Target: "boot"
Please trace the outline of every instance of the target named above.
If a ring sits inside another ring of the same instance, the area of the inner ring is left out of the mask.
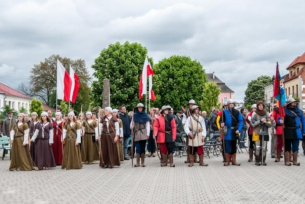
[[[188,149],[187,152],[187,160],[183,162],[186,163],[190,163],[189,158],[190,154],[188,153]]]
[[[297,162],[298,154],[297,150],[296,152],[293,152],[293,165],[298,166],[300,166],[300,163]]]
[[[145,167],[145,154],[143,154],[145,153],[141,154],[141,163],[142,167]]]
[[[266,156],[263,156],[263,163],[262,164],[263,166],[267,166],[266,161],[265,163],[266,159]]]
[[[162,158],[161,167],[163,167],[167,166],[167,154],[162,154]]]
[[[229,166],[230,165],[231,155],[226,153],[225,154],[225,161],[224,166]]]
[[[253,149],[249,149],[249,157],[248,162],[253,162]]]
[[[197,160],[198,156],[197,151],[194,155],[194,163],[199,163],[198,158]]]
[[[233,154],[232,157],[232,165],[236,166],[240,166],[241,165],[237,163],[236,160],[236,154]]]
[[[284,154],[285,160],[285,165],[287,166],[291,166],[290,160],[290,156],[289,158],[290,154],[287,150]]]
[[[134,167],[139,167],[140,165],[140,154],[136,154],[136,165],[135,163]]]
[[[277,156],[275,160],[275,162],[280,162],[281,156],[281,151],[277,151]]]
[[[148,157],[151,157],[152,155],[152,153],[150,152],[148,152]]]
[[[170,163],[170,167],[175,167],[175,164],[173,162],[173,154],[172,153],[168,155]]]
[[[191,155],[190,153],[189,158],[189,165],[187,166],[192,167],[194,164],[194,155]]]
[[[200,155],[199,156],[199,162],[200,164],[198,165],[203,166],[208,166],[208,164],[205,164],[203,160],[204,160],[204,155],[202,154]]]
[[[259,159],[261,159],[260,155],[256,155],[255,153],[255,164],[256,166],[260,166],[261,164],[261,160]]]
[[[291,150],[289,153],[289,156],[290,162],[293,162],[293,155]]]

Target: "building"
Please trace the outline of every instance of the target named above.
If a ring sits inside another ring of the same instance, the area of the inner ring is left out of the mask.
[[[274,90],[273,92],[274,88],[273,83],[269,84],[264,87],[264,93],[265,97],[264,100],[267,107],[265,108],[269,111],[271,111],[272,107],[272,106],[274,103],[274,96],[273,98]]]
[[[219,100],[221,104],[226,104],[228,100],[233,98],[234,94],[234,91],[229,88],[226,84],[217,77],[216,76],[213,71],[213,73],[207,73],[206,75],[209,82],[213,82],[217,84],[217,85],[221,90],[221,92],[219,96]]]
[[[14,111],[19,111],[21,107],[24,107],[27,111],[28,113],[30,106],[31,97],[27,96],[16,90],[0,82],[0,109],[2,110],[4,106],[8,105],[10,108],[16,110]]]

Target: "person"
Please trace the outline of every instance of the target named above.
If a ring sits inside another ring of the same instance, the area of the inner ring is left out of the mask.
[[[276,124],[276,134],[275,134],[277,139],[276,140],[276,157],[275,162],[280,162],[280,160],[282,157],[283,141],[283,124],[279,122],[283,121],[283,117],[281,116],[279,108],[275,106],[273,110],[273,116],[275,120]]]
[[[252,139],[253,131],[253,127],[251,125],[252,115],[255,111],[256,113],[256,104],[253,104],[251,107],[251,111],[247,114],[246,121],[249,127],[248,129],[248,133],[249,149],[249,157],[248,162],[253,162],[254,148],[254,143]]]
[[[56,112],[55,115],[55,119],[53,123],[54,141],[53,145],[52,145],[54,157],[55,159],[56,165],[61,165],[62,163],[63,152],[62,135],[62,124],[63,126],[62,120],[62,116],[61,112]]]
[[[221,142],[221,152],[223,157],[223,161],[224,163],[226,159],[225,158],[224,140],[224,131],[223,131],[224,129],[219,126],[221,126],[221,122],[224,122],[219,120],[224,118],[222,117],[223,113],[223,112],[226,108],[227,110],[227,103],[224,103],[222,107],[222,110],[217,113],[216,122],[217,129],[219,130],[220,134],[219,139]]]
[[[260,166],[261,164],[265,166],[267,165],[266,160],[267,144],[269,140],[269,134],[268,130],[274,123],[275,125],[274,120],[270,118],[269,113],[265,110],[265,106],[263,101],[258,101],[257,104],[256,110],[252,115],[251,121],[251,125],[253,128],[253,132],[252,139],[255,143],[255,165]]]
[[[16,119],[13,118],[13,111],[9,111],[7,116],[8,116],[3,123],[3,135],[5,136],[9,136],[13,126],[16,122]]]
[[[182,123],[182,113],[183,115],[182,111],[177,111],[176,115],[174,115],[176,124],[177,134],[185,133],[184,132],[184,127]]]
[[[298,160],[299,140],[302,140],[305,135],[305,120],[304,116],[303,111],[298,108],[297,105],[297,101],[290,96],[287,100],[286,106],[284,110],[285,110],[285,114],[284,121],[280,120],[280,123],[284,123],[285,149],[284,147],[285,153],[284,152],[285,160],[285,165],[287,166],[291,166],[290,160],[291,156],[290,155],[292,150],[293,160],[293,165],[298,166],[300,166],[300,162],[299,164]]]
[[[110,107],[106,107],[104,112],[105,116],[101,119],[100,126],[100,136],[99,137],[101,141],[102,149],[102,154],[100,157],[100,166],[103,168],[112,168],[115,166],[120,166],[120,163],[118,154],[117,145],[116,144],[119,138],[119,124],[117,120],[117,119],[112,116],[112,108]]]
[[[52,117],[52,112],[53,111],[49,110],[47,111],[48,117],[50,120],[50,122],[54,122],[53,115]]]
[[[231,99],[229,99],[227,103],[229,108],[224,110],[222,115],[223,119],[220,120],[222,121],[221,126],[223,129],[225,125],[227,129],[224,139],[225,153],[225,157],[226,161],[224,165],[224,166],[228,166],[229,165],[231,160],[232,160],[232,165],[236,166],[240,166],[241,165],[236,162],[236,151],[237,137],[240,133],[242,129],[243,124],[243,120],[241,115],[239,111],[234,108],[235,104],[235,102]]]
[[[206,111],[202,111],[202,116],[204,119],[207,132],[209,131],[209,128],[210,124],[209,120],[207,116],[207,112]]]
[[[34,162],[36,166],[34,170],[38,170],[47,169],[52,167],[56,167],[56,163],[54,157],[53,151],[51,145],[52,147],[53,141],[53,125],[48,116],[48,113],[42,111],[41,116],[41,122],[37,124],[37,128],[31,140],[31,142],[35,142],[35,158]]]
[[[24,113],[24,120],[28,125],[29,128],[30,126],[30,122],[31,122],[28,114],[26,113]]]
[[[81,154],[79,145],[81,142],[81,127],[77,121],[76,120],[74,112],[69,112],[67,121],[63,126],[63,136],[62,141],[64,144],[64,154],[61,168],[66,170],[73,169],[81,169],[83,165],[82,162],[81,158]]]
[[[199,156],[199,165],[202,166],[208,166],[208,164],[205,164],[203,160],[204,156],[204,149],[203,151],[204,140],[206,136],[206,131],[205,122],[202,116],[199,115],[199,113],[200,107],[196,105],[193,105],[191,111],[191,115],[187,120],[185,126],[185,131],[189,138],[188,145],[188,150],[190,159],[189,167],[192,167],[194,164],[194,160],[195,154],[196,152]]]
[[[210,128],[211,132],[214,132],[218,130],[216,122],[217,118],[217,110],[216,108],[212,108],[212,111],[211,112],[209,122],[210,120]]]
[[[149,138],[147,144],[148,157],[152,157],[151,156],[155,157],[156,155],[156,148],[155,141],[153,137],[153,128],[154,122],[156,118],[155,116],[156,116],[155,112],[156,112],[155,108],[152,108],[149,113],[150,119],[151,117],[150,126],[150,133]]]
[[[123,125],[122,121],[118,116],[118,109],[113,109],[112,114],[113,117],[116,118],[119,124],[119,140],[117,141],[117,145],[118,153],[120,161],[124,161],[123,144],[122,145],[123,137]]]
[[[29,171],[33,169],[33,164],[32,160],[30,156],[28,144],[29,140],[29,128],[27,124],[24,120],[24,116],[22,113],[18,113],[18,121],[13,124],[12,123],[12,128],[10,133],[11,151],[11,160],[9,169],[10,171],[17,170]]]
[[[33,161],[35,161],[35,143],[33,142],[31,142],[31,140],[35,132],[38,127],[38,125],[37,125],[39,122],[38,118],[38,114],[36,112],[32,112],[31,115],[30,131],[29,134],[30,138],[29,143],[30,141],[29,145],[30,153],[32,160]]]
[[[122,121],[123,125],[123,137],[124,155],[124,160],[129,160],[129,158],[127,156],[128,147],[129,143],[129,139],[131,134],[130,126],[131,120],[127,113],[126,112],[126,108],[125,106],[121,106],[120,109],[119,116]]]
[[[77,122],[80,126],[81,130],[81,139],[83,135],[84,135],[83,128],[84,117],[84,113],[82,112],[81,111],[78,115]],[[83,142],[79,143],[80,151],[82,151],[82,143]],[[98,121],[96,121],[96,124],[98,124]]]
[[[157,143],[159,144],[162,157],[161,166],[162,167],[168,166],[167,165],[168,159],[170,163],[170,167],[175,167],[175,165],[173,161],[173,156],[175,144],[176,136],[176,124],[175,119],[173,114],[169,113],[172,107],[168,106],[162,106],[160,114],[160,116],[156,118],[153,127],[153,137],[155,141],[157,138]]]
[[[269,136],[271,139],[271,149],[270,147],[271,151],[270,152],[271,158],[275,158],[276,150],[276,141],[277,143],[276,138],[277,140],[276,133],[276,125],[275,122],[273,126],[272,124],[272,126],[268,128],[268,132]],[[273,110],[270,114],[270,118],[274,119],[273,112]]]
[[[131,128],[133,131],[132,139],[136,148],[136,163],[133,167],[139,167],[140,165],[140,157],[141,159],[141,166],[145,168],[145,151],[146,141],[148,140],[150,132],[150,123],[151,119],[144,109],[145,109],[144,105],[142,103],[138,103],[135,109],[134,110],[134,114],[133,119],[131,122]]]
[[[243,121],[243,125],[239,140],[239,147],[242,148],[248,148],[245,145],[245,140],[246,134],[248,127],[246,121],[246,117],[247,115],[246,110],[245,108],[241,108],[241,112],[240,110],[242,117]]]

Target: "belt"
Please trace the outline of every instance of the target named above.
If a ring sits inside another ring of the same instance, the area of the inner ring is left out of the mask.
[[[173,132],[169,131],[159,131],[157,132],[170,134]]]
[[[23,135],[21,136],[14,136],[14,138],[17,138],[25,136]]]
[[[76,139],[77,136],[67,136],[67,139]]]
[[[114,132],[104,132],[101,134],[104,134],[109,135],[113,133]]]
[[[230,129],[237,129],[237,126],[233,126],[235,127],[230,127]]]
[[[95,135],[95,133],[86,133],[84,134],[91,135]]]
[[[285,125],[285,128],[290,129],[296,129],[300,128],[300,126],[296,127],[286,127]]]

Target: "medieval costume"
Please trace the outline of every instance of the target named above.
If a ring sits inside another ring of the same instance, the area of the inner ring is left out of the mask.
[[[220,134],[220,137],[219,138],[221,142],[221,150],[223,158],[223,162],[227,161],[226,160],[225,156],[224,141],[224,137],[225,131],[224,133],[224,128],[221,128],[221,124],[220,123],[224,122],[219,120],[223,119],[222,114],[223,116],[223,112],[226,108],[227,110],[227,104],[224,104],[222,110],[217,113],[216,121],[216,125],[219,130]]]
[[[27,123],[25,123],[23,118],[23,114],[19,114],[18,117],[18,122],[17,122],[12,125],[12,129],[10,133],[10,139],[12,144],[11,153],[11,161],[9,169],[11,171],[16,170],[20,170],[29,171],[33,169],[33,164],[32,160],[30,156],[28,144],[29,140],[29,129]]]
[[[31,140],[33,142],[35,142],[35,158],[34,162],[36,166],[36,170],[41,170],[44,168],[46,169],[52,167],[56,167],[56,165],[51,145],[53,144],[53,125],[49,118],[46,116],[48,116],[46,112],[42,112],[41,115],[42,118],[41,123],[37,123],[37,128]],[[42,119],[45,118],[45,120]]]
[[[146,141],[148,140],[150,132],[150,122],[151,120],[149,116],[144,110],[144,105],[140,102],[135,109],[134,112],[133,120],[131,122],[131,128],[133,131],[132,139],[135,147],[136,147],[136,161],[137,163],[133,166],[137,167],[140,166],[140,157],[141,159],[141,163],[142,167],[145,167],[145,153]]]
[[[64,152],[62,165],[62,169],[67,169],[65,170],[74,169],[78,169],[82,168],[82,164],[80,148],[79,145],[81,141],[81,128],[78,122],[76,121],[75,116],[73,112],[68,113],[68,120],[66,124],[64,125],[63,130],[63,134]]]
[[[31,115],[32,119],[30,125],[30,133],[29,131],[30,139],[30,154],[33,162],[34,160],[35,162],[35,142],[31,142],[31,140],[35,132],[38,127],[39,121],[37,119],[38,116],[36,112],[33,112]],[[36,119],[33,119],[34,118]]]
[[[255,145],[253,140],[252,139],[253,131],[253,127],[251,125],[252,115],[256,110],[256,104],[254,104],[251,106],[251,110],[248,114],[246,118],[246,122],[247,122],[249,126],[248,131],[249,150],[249,157],[248,162],[253,162],[254,146]]]
[[[185,131],[189,138],[188,141],[188,146],[189,158],[190,164],[189,162],[189,167],[192,167],[194,163],[195,157],[194,159],[196,152],[199,156],[199,160],[200,166],[208,166],[208,165],[204,163],[203,159],[204,157],[204,151],[203,147],[204,143],[204,140],[206,136],[206,130],[204,118],[199,115],[200,106],[199,108],[197,105],[193,105],[191,110],[192,115],[188,118],[185,124]]]
[[[153,108],[150,110],[150,114],[149,114],[151,119],[150,124],[150,131],[149,138],[147,144],[148,157],[155,157],[156,155],[156,146],[155,141],[153,137],[153,127],[155,119],[159,116],[156,117],[155,110],[156,112],[155,108]]]
[[[11,110],[8,114],[8,118],[4,120],[3,125],[3,135],[5,136],[9,136],[13,126],[16,122],[16,119],[13,118],[13,113]]]
[[[271,121],[269,114],[265,109],[265,105],[264,105],[263,101],[258,101],[256,110],[252,115],[251,121],[251,125],[253,128],[253,132],[252,139],[255,143],[255,165],[260,166],[261,164],[265,166],[266,166],[266,160],[267,144],[269,140],[269,135],[268,128],[275,124],[274,121]]]
[[[117,109],[113,109],[113,116],[118,119],[117,120],[119,124],[119,135],[120,139],[118,140],[117,145],[118,153],[120,161],[124,161],[124,157],[123,142],[123,124],[121,119],[119,118],[118,117],[118,111]]]
[[[86,112],[86,118],[82,123],[82,129],[83,133],[82,140],[82,146],[81,153],[82,161],[85,163],[91,164],[94,160],[99,160],[98,141],[98,125],[96,121],[97,120],[92,120],[92,113],[90,112]]]
[[[129,158],[127,156],[129,141],[129,140],[131,133],[130,124],[131,120],[127,113],[126,114],[126,109],[125,107],[121,107],[120,110],[119,117],[122,121],[123,127],[123,138],[124,156],[124,160],[129,160]]]
[[[54,141],[53,145],[52,145],[55,161],[57,165],[61,165],[62,163],[63,152],[62,135],[62,128],[63,124],[61,118],[61,114],[60,112],[56,112],[55,116],[56,120],[53,123]]]
[[[282,154],[283,142],[283,117],[281,117],[280,111],[278,107],[274,107],[273,114],[274,120],[275,118],[276,126],[276,157],[275,162],[280,162],[281,156],[282,158],[281,152]]]
[[[228,166],[229,165],[231,160],[232,160],[232,165],[239,166],[241,165],[236,162],[236,154],[237,146],[236,148],[237,142],[237,137],[242,129],[243,123],[242,115],[241,115],[239,111],[234,108],[235,104],[232,100],[228,100],[228,109],[224,110],[222,116],[221,121],[223,121],[223,123],[221,123],[221,126],[226,128],[226,133],[224,139],[224,145],[226,162],[225,162],[224,166]]]
[[[157,138],[157,143],[159,144],[162,157],[161,165],[162,167],[167,166],[168,158],[170,163],[170,167],[175,167],[175,165],[173,162],[173,156],[175,144],[176,136],[176,124],[174,116],[170,113],[169,112],[171,108],[170,106],[163,106],[161,110],[161,115],[158,117],[156,119],[153,126],[153,132],[154,138]]]
[[[102,148],[100,159],[100,166],[103,168],[112,168],[115,166],[120,166],[120,164],[116,142],[118,141],[119,137],[119,124],[116,118],[112,117],[111,112],[112,114],[112,108],[110,107],[106,107],[105,110],[106,115],[101,119],[100,127],[101,141],[101,150]]]

